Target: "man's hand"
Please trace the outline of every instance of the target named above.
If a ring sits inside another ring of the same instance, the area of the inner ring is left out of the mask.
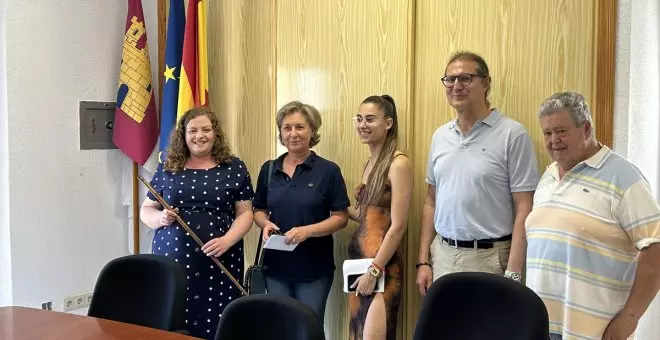
[[[416,283],[419,289],[420,295],[425,296],[428,290],[431,286],[433,282],[433,273],[431,267],[428,265],[421,265],[417,270],[417,274]]]
[[[609,324],[605,331],[602,340],[627,340],[633,333],[636,329],[638,324],[639,319],[631,314],[625,313],[622,312],[616,315],[614,319]]]

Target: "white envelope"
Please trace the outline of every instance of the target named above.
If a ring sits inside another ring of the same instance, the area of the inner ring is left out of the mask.
[[[297,246],[297,244],[291,244],[287,245],[284,241],[285,241],[285,236],[277,235],[271,235],[264,245],[264,249],[271,249],[285,251],[293,251]]]
[[[343,276],[344,280],[343,286],[344,292],[349,293],[349,289],[353,282],[354,281],[349,282],[349,276],[356,275],[360,275],[366,273],[369,267],[375,259],[371,258],[366,258],[364,259],[345,260],[343,264]],[[385,275],[381,275],[377,282],[374,292],[384,292],[384,281]]]

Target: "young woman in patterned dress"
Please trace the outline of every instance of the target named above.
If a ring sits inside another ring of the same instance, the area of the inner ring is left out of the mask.
[[[396,338],[396,325],[398,309],[401,297],[403,268],[400,244],[406,230],[413,185],[411,161],[397,148],[398,140],[398,122],[395,104],[390,96],[369,96],[361,103],[358,114],[353,118],[360,140],[369,146],[371,156],[365,165],[360,184],[355,190],[357,205],[348,209],[350,218],[360,223],[359,227],[355,232],[349,245],[349,259],[374,258],[369,271],[358,278],[354,285],[357,293],[349,295],[350,313],[349,337],[353,340],[364,339],[383,339],[392,340]],[[385,289],[383,293],[373,293],[380,275],[385,275]]]

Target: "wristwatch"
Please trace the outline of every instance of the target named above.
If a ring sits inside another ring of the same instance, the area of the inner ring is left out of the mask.
[[[371,265],[370,267],[369,265],[368,271],[370,274],[376,278],[380,278],[380,277],[382,274],[382,270],[380,269],[375,265]]]
[[[509,270],[505,271],[505,272],[504,276],[513,280],[517,282],[522,282],[522,278],[520,274],[516,272],[508,271]]]

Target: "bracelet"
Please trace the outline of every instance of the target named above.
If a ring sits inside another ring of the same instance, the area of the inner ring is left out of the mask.
[[[428,266],[432,268],[431,264],[427,262],[420,262],[415,265],[416,269],[418,269],[422,266]]]

